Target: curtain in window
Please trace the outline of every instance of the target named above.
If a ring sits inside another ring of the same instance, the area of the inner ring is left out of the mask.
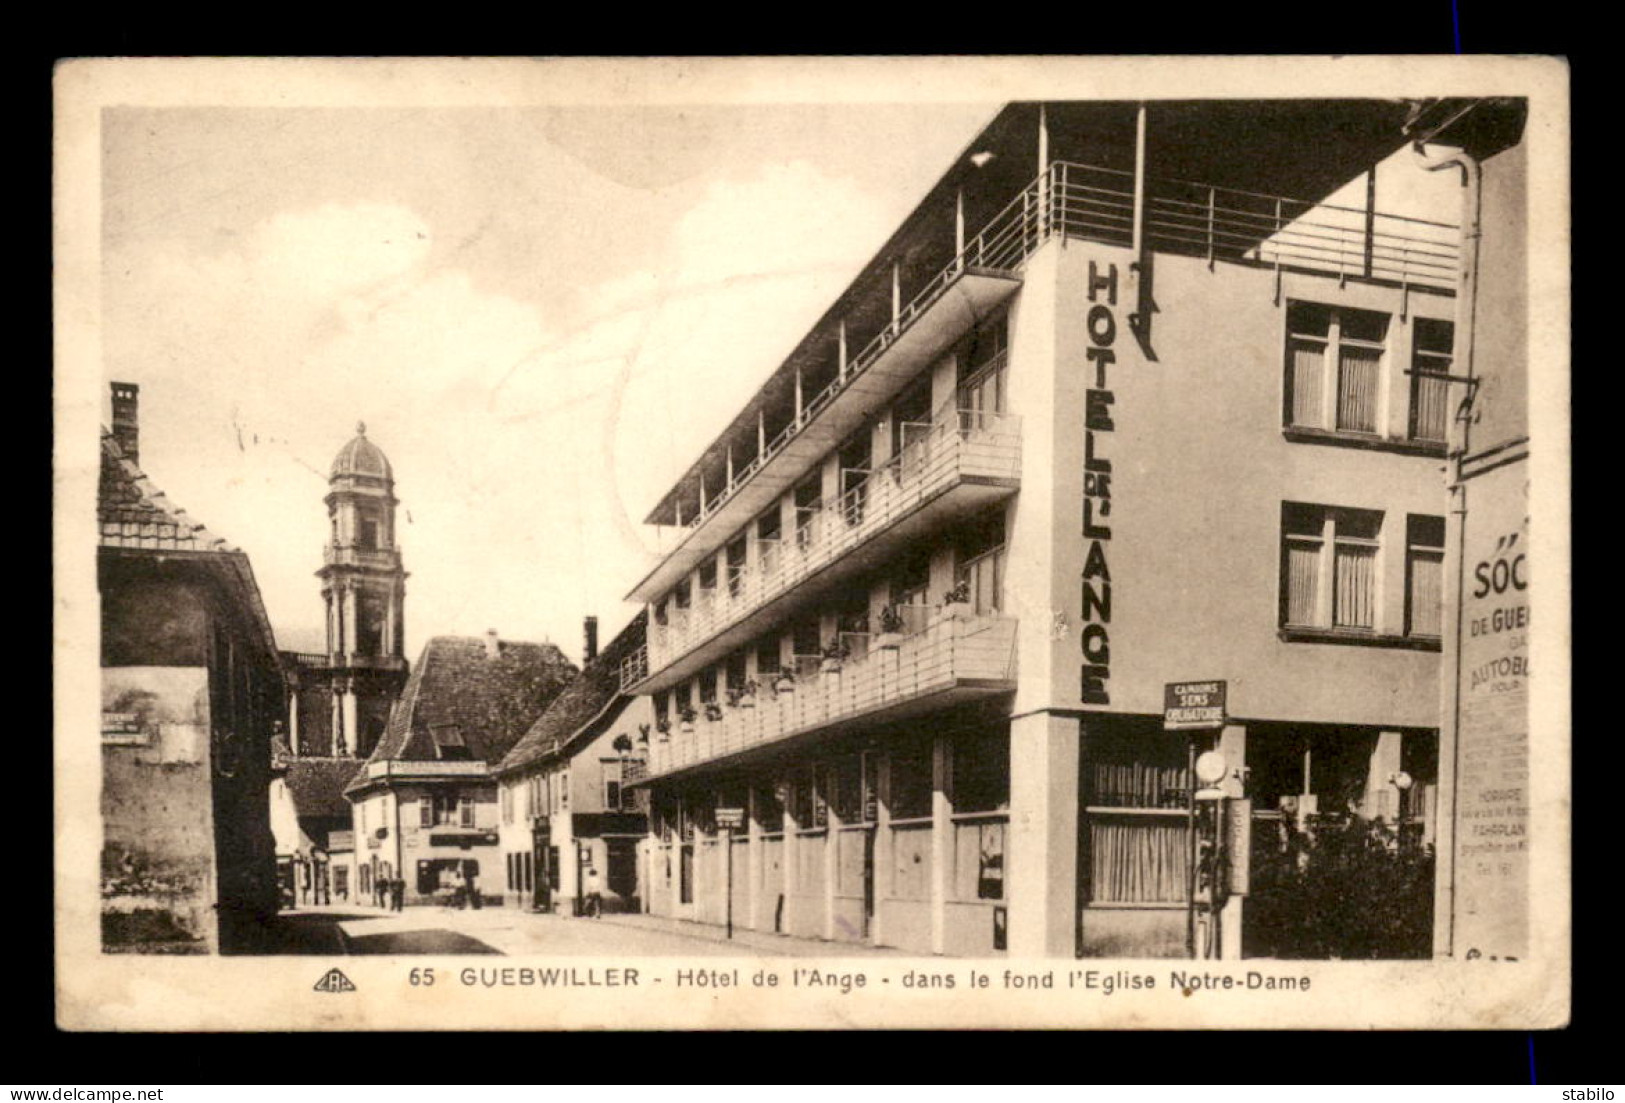
[[[1180,902],[1186,899],[1188,870],[1186,825],[1183,820],[1140,823],[1108,818],[1094,818],[1090,822],[1092,887],[1092,897],[1095,902]]]
[[[1287,549],[1287,604],[1286,623],[1297,625],[1311,625],[1315,623],[1318,589],[1318,579],[1321,550],[1319,544],[1290,544]]]
[[[1292,401],[1291,423],[1296,426],[1311,428],[1324,428],[1322,413],[1323,403],[1322,381],[1324,362],[1324,345],[1299,342],[1293,345],[1291,353],[1292,361],[1291,391]]]
[[[1377,395],[1381,350],[1345,346],[1341,349],[1338,402],[1338,429],[1366,432],[1376,432]]]
[[[1410,589],[1408,600],[1411,635],[1439,636],[1442,632],[1442,559],[1437,553],[1413,552],[1410,565]]]
[[[1445,379],[1415,376],[1413,388],[1413,437],[1419,440],[1443,442],[1446,438],[1448,391],[1449,383]]]
[[[1336,549],[1336,577],[1334,625],[1338,627],[1370,628],[1374,627],[1374,590],[1376,549],[1371,547],[1339,544]]]

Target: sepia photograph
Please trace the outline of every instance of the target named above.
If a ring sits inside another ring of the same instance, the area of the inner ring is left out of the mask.
[[[1568,92],[1563,64],[1541,59],[105,59],[64,63],[56,77],[57,1021],[75,1030],[902,1026],[1519,1027],[1562,1026],[1569,1004]]]

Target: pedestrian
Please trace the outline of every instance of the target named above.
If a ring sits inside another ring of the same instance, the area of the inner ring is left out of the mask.
[[[397,912],[403,911],[405,882],[403,878],[395,878],[391,883],[393,910]]]
[[[476,876],[471,872],[467,878],[467,892],[470,905],[473,909],[478,910],[482,907],[482,901],[478,891]]]
[[[586,893],[585,914],[594,918],[600,918],[602,905],[600,876],[595,866],[589,866],[586,872]]]

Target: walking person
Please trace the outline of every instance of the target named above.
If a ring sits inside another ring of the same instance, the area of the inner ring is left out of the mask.
[[[586,899],[584,909],[584,914],[593,918],[600,918],[602,905],[600,876],[595,866],[589,866],[586,872]]]

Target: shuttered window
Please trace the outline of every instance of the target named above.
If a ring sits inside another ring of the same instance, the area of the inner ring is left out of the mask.
[[[1443,443],[1446,439],[1448,425],[1449,375],[1453,353],[1453,326],[1450,322],[1432,319],[1417,319],[1414,329],[1411,369],[1411,411],[1410,434],[1414,440]]]
[[[1442,596],[1444,541],[1444,521],[1442,517],[1412,515],[1407,520],[1407,635],[1421,637],[1439,637],[1442,633]]]
[[[1290,427],[1364,435],[1381,435],[1383,419],[1382,378],[1389,319],[1386,314],[1294,301],[1288,309],[1286,420]]]
[[[1365,633],[1376,631],[1379,621],[1381,512],[1285,502],[1282,515],[1281,623],[1286,627],[1331,628]]]

